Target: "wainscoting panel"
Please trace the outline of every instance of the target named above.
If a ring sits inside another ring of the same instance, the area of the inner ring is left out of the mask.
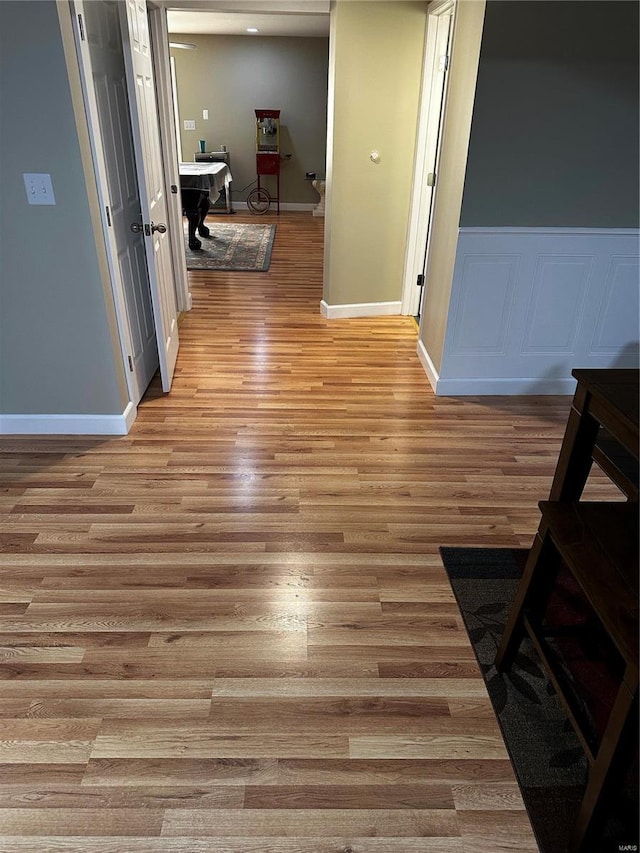
[[[460,228],[443,356],[435,385],[437,394],[538,394],[571,393],[575,384],[570,371],[577,367],[636,367],[638,363],[639,313],[639,231],[632,229],[552,229]]]
[[[526,353],[568,353],[574,350],[583,307],[587,294],[592,266],[592,257],[563,257],[555,255],[538,257],[521,352]]]
[[[637,335],[638,319],[640,312],[640,266],[638,258],[633,259],[617,256],[612,258],[608,273],[591,348],[592,353],[609,353],[617,350],[621,336],[631,341]]]
[[[452,352],[504,354],[506,343],[517,275],[518,257],[469,255],[464,258],[459,290],[454,309],[453,319]]]

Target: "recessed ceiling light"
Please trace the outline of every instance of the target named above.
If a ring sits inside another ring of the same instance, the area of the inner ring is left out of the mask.
[[[249,33],[257,33],[259,32],[258,28],[252,27],[250,27],[245,30]]]

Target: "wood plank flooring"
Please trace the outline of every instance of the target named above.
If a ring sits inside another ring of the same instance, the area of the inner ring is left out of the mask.
[[[173,390],[167,397],[152,383],[130,435],[122,438],[70,437],[4,438],[0,443],[0,850],[4,853],[473,853],[537,850],[512,770],[437,550],[439,545],[528,546],[538,523],[537,504],[548,492],[569,407],[568,398],[434,398],[416,355],[416,333],[411,319],[399,317],[327,321],[321,318],[323,221],[304,213],[261,217],[278,223],[271,270],[266,273],[191,273],[194,308],[180,323],[181,346]]]

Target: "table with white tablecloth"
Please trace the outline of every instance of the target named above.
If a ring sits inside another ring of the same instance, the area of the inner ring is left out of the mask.
[[[227,212],[232,213],[230,185],[232,177],[228,164],[221,162],[179,163],[180,183],[183,209],[189,223],[189,247],[193,250],[201,249],[201,244],[196,235],[196,230],[201,236],[210,237],[209,230],[204,223],[213,196],[214,202],[224,190],[226,200]]]

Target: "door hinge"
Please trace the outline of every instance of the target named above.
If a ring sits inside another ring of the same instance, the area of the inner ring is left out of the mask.
[[[416,286],[421,288],[424,284],[424,274],[419,274],[417,277]]]
[[[172,184],[170,188],[172,194],[177,194],[178,190],[177,185],[173,184]]]
[[[107,221],[108,227],[112,227],[110,212],[109,207],[107,204],[105,207]]]
[[[427,176],[427,180],[426,182],[428,187],[433,187],[435,186],[436,178],[436,173],[434,172],[429,172]]]
[[[445,54],[439,57],[439,72],[443,72],[447,71],[449,64],[449,56]]]
[[[85,37],[84,26],[82,16],[81,14],[77,14],[80,37],[81,41],[85,41]]]
[[[132,358],[130,355],[127,356],[128,360],[129,368],[130,372],[133,372],[134,370]]]

